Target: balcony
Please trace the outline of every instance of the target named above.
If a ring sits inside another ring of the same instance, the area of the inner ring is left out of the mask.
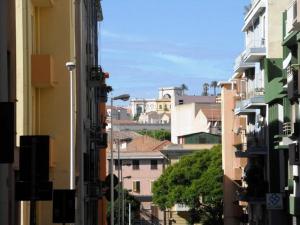
[[[234,71],[235,73],[240,72],[242,72],[246,70],[247,69],[255,67],[255,63],[248,63],[244,61],[244,58],[245,52],[241,53],[235,60]]]
[[[259,62],[261,58],[265,57],[266,55],[265,39],[262,36],[261,38],[253,40],[252,40],[247,44],[245,52],[244,61],[247,63],[252,63]]]
[[[258,194],[254,193],[250,193],[252,192],[248,190],[250,189],[245,187],[244,188],[240,188],[237,193],[238,199],[239,201],[243,202],[247,202],[253,204],[261,204],[265,202],[265,195],[264,197],[265,192],[264,191],[260,191],[262,192]],[[256,196],[257,195],[259,196]]]
[[[244,32],[250,27],[252,23],[260,14],[264,10],[265,10],[266,5],[266,1],[264,0],[252,0],[249,6],[248,7],[248,11],[246,13],[244,20],[245,22],[243,27],[242,30]]]
[[[247,142],[242,144],[243,148],[239,148],[238,146],[235,146],[236,151],[235,152],[235,156],[238,158],[247,158],[263,156],[267,154],[267,147],[265,144],[264,135],[260,133],[257,133],[255,137],[255,135],[251,133],[252,134],[246,134],[247,138]]]
[[[241,151],[239,150],[235,151],[235,156],[238,158],[249,158],[263,156],[267,154],[267,147],[265,146],[254,146],[252,147],[248,147],[246,151]]]
[[[247,109],[247,105],[249,104],[249,99],[245,99],[247,100],[244,100],[236,102],[236,106],[234,110],[234,114],[237,115],[247,115],[252,113],[256,113],[256,110],[254,109]]]
[[[251,113],[256,113],[256,109],[266,106],[264,98],[264,89],[262,88],[255,88],[254,90],[247,93],[247,99],[236,102],[236,106],[234,110],[235,115],[247,115]]]
[[[294,0],[290,5],[287,10],[286,17],[285,25],[285,29],[284,38],[285,38],[290,35],[293,31],[299,31],[300,29],[300,15],[298,15],[298,9],[300,6],[300,4],[298,4],[298,0]]]
[[[37,88],[45,88],[54,87],[55,85],[53,69],[53,61],[51,55],[32,55],[31,58],[31,80],[32,86],[36,87]]]

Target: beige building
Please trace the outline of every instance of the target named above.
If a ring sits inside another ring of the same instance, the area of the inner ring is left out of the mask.
[[[220,111],[220,104],[216,102],[216,96],[184,96],[179,98],[175,98],[172,104],[171,119],[171,141],[175,144],[179,144],[179,140],[181,136],[202,132],[211,133],[211,132],[220,133],[220,130],[216,129],[220,127],[221,116]]]
[[[31,207],[28,201],[15,202],[14,195],[14,176],[19,168],[19,159],[20,136],[27,135],[45,135],[50,136],[49,169],[49,179],[53,184],[53,189],[76,189],[76,224],[105,224],[105,203],[96,199],[89,198],[89,191],[94,184],[90,181],[104,179],[105,173],[99,171],[99,149],[106,147],[105,130],[101,128],[105,125],[105,104],[108,90],[105,84],[106,75],[98,65],[97,36],[97,22],[102,21],[102,14],[100,1],[48,0],[6,0],[0,2],[1,20],[6,22],[0,24],[0,56],[0,86],[0,102],[15,102],[16,108],[16,139],[15,158],[13,166],[1,165],[0,180],[3,185],[9,176],[9,186],[2,185],[0,199],[0,224],[16,225],[20,224],[25,225],[30,224],[30,210],[36,208],[36,224],[52,224],[52,201],[36,201],[36,207]],[[86,163],[96,165],[93,169],[94,173],[84,180],[83,172],[92,172],[83,170]],[[84,163],[84,155],[91,156],[97,160]],[[72,74],[65,65],[70,61],[74,64]],[[100,132],[95,137],[90,136],[94,128]],[[105,154],[100,154],[105,164]],[[5,63],[2,57],[5,51]],[[2,71],[4,67],[5,64],[6,71]],[[8,193],[4,198],[3,193]],[[9,35],[4,37],[5,32]]]
[[[159,95],[158,99],[131,99],[130,103],[131,105],[131,109],[132,117],[133,117],[142,113],[147,113],[155,111],[155,112],[160,113],[170,112],[171,110],[171,103],[172,99],[174,99],[180,96],[184,96],[184,91],[182,88],[178,87],[168,87],[164,88],[160,88],[159,91]]]

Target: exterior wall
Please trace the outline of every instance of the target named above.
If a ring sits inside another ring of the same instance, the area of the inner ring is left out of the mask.
[[[180,88],[176,87],[172,87],[168,88],[160,88],[159,91],[159,98],[157,99],[132,99],[131,102],[131,109],[132,117],[133,117],[138,113],[136,108],[140,107],[142,113],[143,112],[150,112],[155,111],[160,113],[168,111],[170,111],[172,106],[171,101],[177,97],[179,96],[183,96],[185,91]]]
[[[184,139],[183,142],[185,144],[220,144],[221,142],[221,136],[215,135],[213,135],[209,133],[200,133],[196,134],[193,134],[182,137]]]
[[[272,2],[268,0],[268,13],[266,21],[267,25],[266,24],[267,30],[267,57],[270,58],[282,58],[282,48],[279,47],[282,41],[283,32],[282,25],[282,16],[279,16],[287,7],[292,1],[290,0],[283,0],[276,2],[276,4],[272,4]]]
[[[31,1],[24,1],[16,0],[17,41],[17,141],[20,135],[40,134],[51,135],[53,141],[54,157],[55,167],[50,168],[50,178],[53,182],[54,189],[65,188],[69,188],[69,157],[70,139],[69,124],[70,118],[69,107],[70,103],[69,94],[70,83],[69,73],[64,64],[71,59],[75,58],[74,37],[74,6],[68,1],[64,1],[56,2],[53,7],[39,8],[31,4]],[[31,85],[31,54],[50,54],[54,61],[53,68],[55,80],[55,87],[51,88],[36,88]],[[49,202],[39,202],[37,205],[38,210],[37,221],[40,224],[52,224],[52,208]],[[28,224],[29,213],[29,205],[23,201],[21,204],[21,220],[24,224]],[[65,33],[65,38],[60,38],[59,34]],[[65,20],[61,20],[61,18],[69,18]],[[65,149],[65,151],[58,151],[61,149]]]
[[[157,109],[157,103],[155,99],[134,99],[130,101],[131,107],[132,118],[133,117],[139,113],[146,112],[156,111]],[[138,110],[138,108],[140,108],[140,112]]]
[[[172,143],[178,144],[178,137],[201,132],[209,133],[210,131],[209,121],[208,120],[201,110],[201,107],[206,107],[204,108],[210,107],[214,108],[218,106],[215,104],[203,104],[191,103],[189,104],[177,105],[172,109],[171,118],[172,122],[171,123],[171,135],[172,135],[171,139]]]
[[[159,218],[154,218],[153,212],[152,210],[154,206],[152,202],[152,183],[159,178],[163,171],[164,167],[164,159],[161,157],[153,157],[146,159],[135,157],[136,160],[139,160],[139,169],[135,170],[132,167],[132,160],[123,158],[121,153],[122,169],[122,177],[126,177],[130,176],[131,178],[123,179],[124,183],[123,184],[124,189],[130,190],[130,194],[134,196],[141,202],[140,215],[140,219],[150,222],[153,220],[157,221],[157,219],[161,222],[158,224],[162,224],[163,218],[163,213],[156,208],[157,216]],[[135,192],[133,188],[133,181],[140,181],[140,192]],[[151,160],[157,160],[157,169],[151,169]],[[118,171],[114,165],[113,171],[116,176],[118,176]],[[132,153],[131,156],[134,157],[135,153]],[[109,162],[108,160],[107,167],[108,169]]]
[[[237,187],[234,183],[234,180],[236,180],[236,177],[234,177],[235,168],[243,166],[238,163],[234,153],[233,147],[234,143],[233,125],[235,121],[235,117],[233,113],[233,110],[235,106],[235,97],[237,93],[233,88],[233,83],[222,86],[221,96],[222,102],[221,106],[222,118],[222,160],[224,176],[223,181],[224,189],[224,225],[236,225],[240,224],[239,217],[242,213],[242,209],[237,205],[232,204],[237,199],[236,195]],[[240,181],[241,177],[238,178]]]
[[[149,113],[142,113],[139,118],[138,122],[140,123],[147,124],[169,124],[171,119],[170,118],[171,115],[170,114],[166,114],[164,113],[160,114],[155,112],[151,112]]]
[[[170,130],[171,128],[170,124],[135,124],[129,125],[123,124],[125,125],[120,124],[118,125],[114,125],[114,130],[121,131],[129,130],[132,131],[150,130],[162,130],[160,129],[166,130]]]
[[[127,109],[119,107],[117,107],[113,109],[113,111],[112,116],[113,114],[113,119],[122,120],[129,120],[130,118],[129,113],[128,115]],[[106,111],[107,111],[107,117],[111,118],[111,107],[108,107]]]
[[[96,17],[97,1],[75,1],[71,0],[57,1],[46,0],[44,1],[16,0],[16,32],[17,60],[16,93],[17,105],[16,114],[17,146],[19,146],[19,135],[50,135],[52,147],[50,170],[50,179],[53,183],[53,189],[70,189],[70,74],[65,65],[67,61],[76,61],[76,70],[71,78],[73,85],[73,124],[75,145],[76,164],[75,173],[77,177],[77,203],[76,224],[94,224],[98,222],[98,210],[96,206],[87,213],[85,209],[86,205],[86,192],[83,180],[83,154],[90,151],[90,146],[87,142],[89,132],[85,129],[84,124],[89,118],[91,124],[98,122],[99,117],[98,112],[100,111],[105,114],[105,106],[99,109],[94,94],[88,99],[91,93],[87,88],[88,69],[97,65],[97,24]],[[52,202],[37,202],[37,224],[52,224]],[[29,202],[20,202],[20,220],[22,225],[29,224]],[[50,60],[51,66],[44,68],[32,59],[41,58],[41,55],[46,55]],[[49,80],[44,87],[38,85],[35,79],[44,79],[46,74],[51,74],[53,80]],[[34,68],[44,69],[45,73],[34,77]],[[105,176],[103,172],[96,177],[101,179]],[[97,200],[94,200],[94,205],[97,205]],[[105,214],[102,209],[99,213]]]
[[[170,96],[171,100],[172,99],[176,96],[183,96],[184,94],[184,90],[182,88],[176,87],[170,87],[168,88],[160,88],[159,91],[159,99],[163,99],[164,97],[165,95],[165,97]]]
[[[15,0],[5,0],[0,2],[0,13],[1,17],[0,22],[0,102],[15,102],[16,96],[15,98],[16,85],[15,81],[16,77],[15,64],[15,53],[16,49],[15,40]],[[0,164],[0,183],[2,184],[0,187],[0,224],[4,224],[11,225],[18,224],[18,216],[17,204],[14,199],[14,193],[15,173],[16,166],[11,164]],[[15,152],[15,158],[16,156],[16,150]]]

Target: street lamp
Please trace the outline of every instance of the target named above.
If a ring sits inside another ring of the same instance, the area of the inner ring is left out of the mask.
[[[74,151],[73,134],[74,133],[73,126],[73,84],[73,70],[74,70],[76,66],[75,62],[74,62],[71,61],[66,63],[66,66],[70,73],[70,189],[75,189],[75,155]]]
[[[126,101],[129,100],[130,96],[129,94],[123,94],[115,97],[111,97],[111,133],[110,146],[111,152],[110,169],[111,183],[110,183],[111,207],[111,217],[110,219],[111,225],[114,225],[114,197],[113,180],[113,158],[114,160],[113,153],[113,115],[113,101],[118,100]]]

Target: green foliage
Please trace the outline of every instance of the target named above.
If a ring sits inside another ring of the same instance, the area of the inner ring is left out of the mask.
[[[171,132],[166,130],[161,129],[163,130],[158,130],[146,131],[148,130],[139,131],[138,133],[142,135],[146,135],[161,141],[168,140],[170,141],[171,139]]]
[[[135,114],[133,118],[134,121],[138,121],[140,116],[140,114]]]
[[[125,206],[124,221],[124,225],[127,225],[128,223],[129,218],[128,217],[128,204],[131,203],[131,219],[132,223],[130,224],[133,224],[134,218],[139,215],[140,206],[140,202],[131,195],[129,193],[125,188],[124,190]],[[122,210],[122,200],[121,200],[118,198],[114,203],[114,220],[115,224],[117,223],[119,215],[118,214],[118,206],[120,200],[121,208]],[[107,224],[110,225],[110,224],[111,204],[109,202],[107,209],[106,220],[107,218]],[[117,186],[116,189],[118,188]],[[121,219],[121,214],[120,217]]]
[[[190,209],[190,223],[199,222],[201,221],[204,225],[215,224],[215,225],[222,224],[222,183],[221,152],[221,146],[217,145],[210,150],[204,150],[182,157],[179,162],[169,166],[154,184],[153,191],[153,202],[158,205],[162,209],[172,208],[176,203],[187,205]],[[200,202],[200,198],[202,198],[202,202]]]

